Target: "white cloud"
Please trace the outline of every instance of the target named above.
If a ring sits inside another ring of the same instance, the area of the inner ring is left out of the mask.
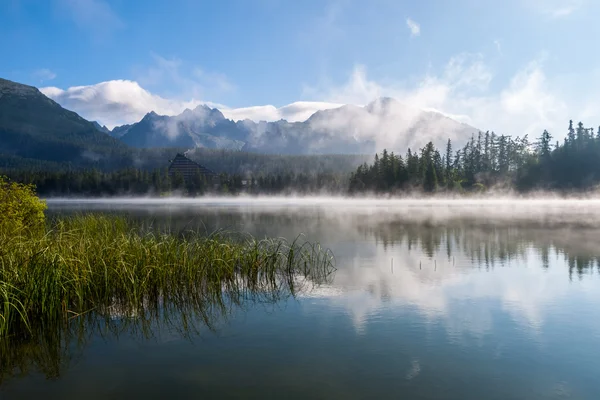
[[[226,117],[235,120],[240,120],[249,119],[255,121],[276,121],[282,119],[292,122],[304,121],[316,112],[320,110],[326,110],[340,107],[344,104],[321,102],[312,102],[300,101],[278,108],[272,105],[258,106],[229,109],[229,108],[221,110]]]
[[[493,42],[499,55],[502,55],[502,51],[501,44],[500,40],[494,40]]]
[[[406,22],[407,26],[410,31],[410,33],[411,37],[420,36],[421,31],[420,24],[413,20],[407,17]]]
[[[54,72],[46,68],[42,68],[33,72],[33,74],[34,78],[39,80],[39,82],[42,82],[52,80],[56,78],[57,74]]]
[[[92,85],[72,87],[65,90],[54,87],[41,88],[42,93],[56,101],[66,108],[75,111],[85,118],[91,120],[96,120],[110,128],[115,126],[139,121],[144,115],[150,111],[165,115],[174,115],[180,113],[186,108],[193,108],[204,102],[193,99],[186,101],[167,99],[151,93],[140,86],[137,82],[125,80],[113,80]]]
[[[363,105],[375,99],[384,95],[385,90],[378,82],[370,81],[367,77],[366,67],[357,64],[354,68],[347,82],[338,87],[330,88],[314,87],[305,86],[304,90],[304,94],[313,97],[329,102],[347,104]]]
[[[278,108],[271,105],[241,108],[232,108],[219,104],[194,99],[186,100],[170,99],[159,96],[144,89],[135,81],[123,80],[113,80],[92,85],[72,87],[65,90],[54,87],[41,88],[42,93],[56,101],[64,107],[75,111],[85,118],[91,120],[96,120],[110,128],[115,126],[137,122],[147,113],[153,111],[162,115],[174,115],[179,114],[187,108],[192,109],[202,104],[219,108],[227,118],[237,120],[250,119],[256,121],[264,120],[273,121],[284,119],[292,122],[305,120],[316,111],[338,107],[342,104],[319,102],[297,102]]]
[[[551,18],[559,18],[568,16],[572,14],[583,7],[586,1],[587,0],[527,0],[527,2],[531,8],[538,12]]]
[[[124,23],[105,0],[55,0],[59,12],[68,16],[80,29],[88,31],[97,39],[103,39],[110,35],[115,31],[124,27]]]
[[[535,61],[526,65],[516,72],[512,78],[506,82],[497,81],[492,69],[481,55],[461,54],[450,59],[440,74],[427,74],[410,81],[393,81],[385,83],[369,78],[365,66],[355,66],[347,81],[339,86],[313,87],[307,91],[313,98],[338,103],[365,104],[377,97],[386,96],[395,98],[406,104],[420,108],[436,110],[483,130],[493,130],[499,133],[516,136],[527,134],[531,137],[537,137],[544,129],[548,129],[557,138],[562,136],[569,119],[586,118],[588,124],[593,124],[600,120],[600,109],[592,113],[589,104],[597,104],[593,99],[573,98],[568,84],[557,85],[560,79],[548,79],[544,70],[542,61]],[[590,120],[593,116],[597,121]]]

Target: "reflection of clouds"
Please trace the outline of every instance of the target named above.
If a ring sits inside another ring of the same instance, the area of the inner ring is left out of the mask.
[[[412,360],[411,366],[405,377],[406,380],[411,380],[417,376],[420,373],[421,369],[420,363],[418,359],[413,359],[415,360]]]
[[[333,285],[327,288],[318,289],[312,296],[328,298],[332,307],[344,309],[350,316],[357,332],[364,332],[369,320],[390,313],[398,315],[407,310],[416,310],[427,324],[442,322],[452,341],[462,342],[465,335],[481,338],[492,331],[499,313],[505,313],[527,334],[537,334],[543,325],[548,313],[558,311],[574,293],[586,293],[581,286],[589,286],[586,280],[576,283],[577,287],[569,280],[563,254],[552,252],[549,258],[549,269],[543,269],[540,252],[532,249],[526,250],[523,255],[488,269],[473,261],[462,252],[456,252],[454,264],[446,255],[445,245],[439,246],[430,259],[414,246],[410,252],[405,244],[384,250],[382,246],[371,243],[368,259],[362,254],[340,263]],[[589,294],[600,297],[591,289]],[[590,281],[592,289],[597,282]]]
[[[410,251],[403,248],[392,251],[378,251],[371,260],[365,260],[359,265],[355,262],[352,268],[341,266],[338,270],[335,277],[335,285],[350,288],[369,296],[362,296],[361,302],[354,302],[347,305],[358,304],[357,313],[352,308],[353,319],[357,325],[363,325],[365,320],[371,315],[377,314],[384,305],[396,307],[400,306],[418,309],[428,319],[436,318],[445,315],[448,311],[448,305],[444,287],[455,283],[460,278],[460,274],[441,254],[435,271],[434,263],[416,251]],[[342,298],[334,298],[335,304],[345,303],[349,300]],[[393,256],[394,262],[393,271],[391,260]]]

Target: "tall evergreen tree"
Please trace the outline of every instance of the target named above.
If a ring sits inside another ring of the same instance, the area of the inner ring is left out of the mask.
[[[452,176],[452,146],[451,139],[448,139],[446,147],[445,160],[446,165],[445,166],[446,183],[447,185],[451,182]]]
[[[550,155],[551,151],[550,144],[552,137],[548,131],[544,130],[539,140],[538,149],[539,154],[542,159],[547,159]]]
[[[423,187],[425,192],[434,192],[437,188],[438,183],[437,180],[437,176],[436,172],[435,167],[432,161],[427,163],[424,181]]]
[[[566,144],[571,145],[573,145],[574,144],[576,140],[575,131],[573,127],[573,122],[571,119],[569,122],[569,125],[567,137],[565,140],[566,140]]]

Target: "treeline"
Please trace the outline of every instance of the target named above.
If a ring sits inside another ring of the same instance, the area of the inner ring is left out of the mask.
[[[148,170],[132,168],[128,168],[116,171],[104,172],[97,169],[56,171],[22,170],[5,171],[4,173],[11,180],[23,183],[35,185],[38,195],[45,196],[95,196],[152,195],[157,196],[173,194],[201,195],[210,192],[220,193],[233,191],[243,186],[241,177],[222,175],[218,183],[208,182],[205,176],[199,173],[187,181],[179,174],[170,176],[167,168]]]
[[[594,128],[585,128],[581,121],[575,129],[570,121],[567,135],[562,144],[558,141],[553,143],[551,134],[546,130],[533,143],[527,136],[514,138],[506,135],[497,135],[493,132],[480,133],[471,137],[464,147],[454,151],[450,139],[444,149],[440,151],[430,142],[416,153],[409,149],[404,157],[386,150],[376,155],[373,164],[363,164],[350,176],[349,189],[351,193],[368,192],[390,192],[408,190],[422,190],[426,192],[445,191],[482,191],[493,186],[511,187],[523,191],[534,189],[546,189],[563,190],[572,189],[581,190],[590,188],[600,182],[600,127],[594,135]]]
[[[213,180],[199,173],[186,180],[179,174],[170,175],[167,168],[149,170],[131,168],[111,172],[103,172],[95,169],[91,170],[46,171],[34,170],[12,170],[0,172],[0,175],[6,175],[12,181],[35,185],[38,194],[42,196],[80,196],[93,197],[150,195],[155,196],[178,195],[188,196],[236,194],[244,193],[253,194],[285,194],[296,193],[305,194],[323,191],[333,191],[341,193],[347,191],[347,176],[329,173],[311,174],[297,174],[290,172],[282,174],[261,175],[257,177],[248,177],[237,174],[229,174],[223,173]]]

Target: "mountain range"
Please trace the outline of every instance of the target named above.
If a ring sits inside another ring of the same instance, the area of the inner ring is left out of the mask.
[[[133,147],[156,147],[175,146],[192,148],[197,147],[234,149],[266,153],[292,154],[371,153],[387,148],[404,151],[407,147],[420,148],[430,140],[442,148],[448,138],[464,143],[477,129],[454,120],[440,113],[413,108],[390,98],[380,98],[364,107],[346,105],[333,109],[318,111],[304,122],[290,122],[282,120],[272,122],[247,120],[235,121],[225,118],[220,110],[203,105],[175,116],[160,116],[153,112],[147,113],[141,121],[130,125],[115,127],[110,134]]]
[[[242,150],[250,152],[285,154],[371,154],[384,148],[404,152],[409,147],[417,150],[431,140],[438,146],[443,146],[449,137],[459,145],[467,140],[478,130],[437,112],[416,109],[391,98],[380,98],[364,107],[346,105],[333,109],[318,111],[301,123],[282,120],[272,122],[247,120],[235,121],[226,118],[220,110],[203,105],[174,116],[163,116],[150,111],[139,122],[110,129],[95,121],[88,121],[77,114],[62,107],[34,87],[0,79],[0,154],[13,160],[17,158],[77,164],[96,163],[129,165],[139,157],[139,149],[152,149],[174,147],[187,149],[198,148]]]

